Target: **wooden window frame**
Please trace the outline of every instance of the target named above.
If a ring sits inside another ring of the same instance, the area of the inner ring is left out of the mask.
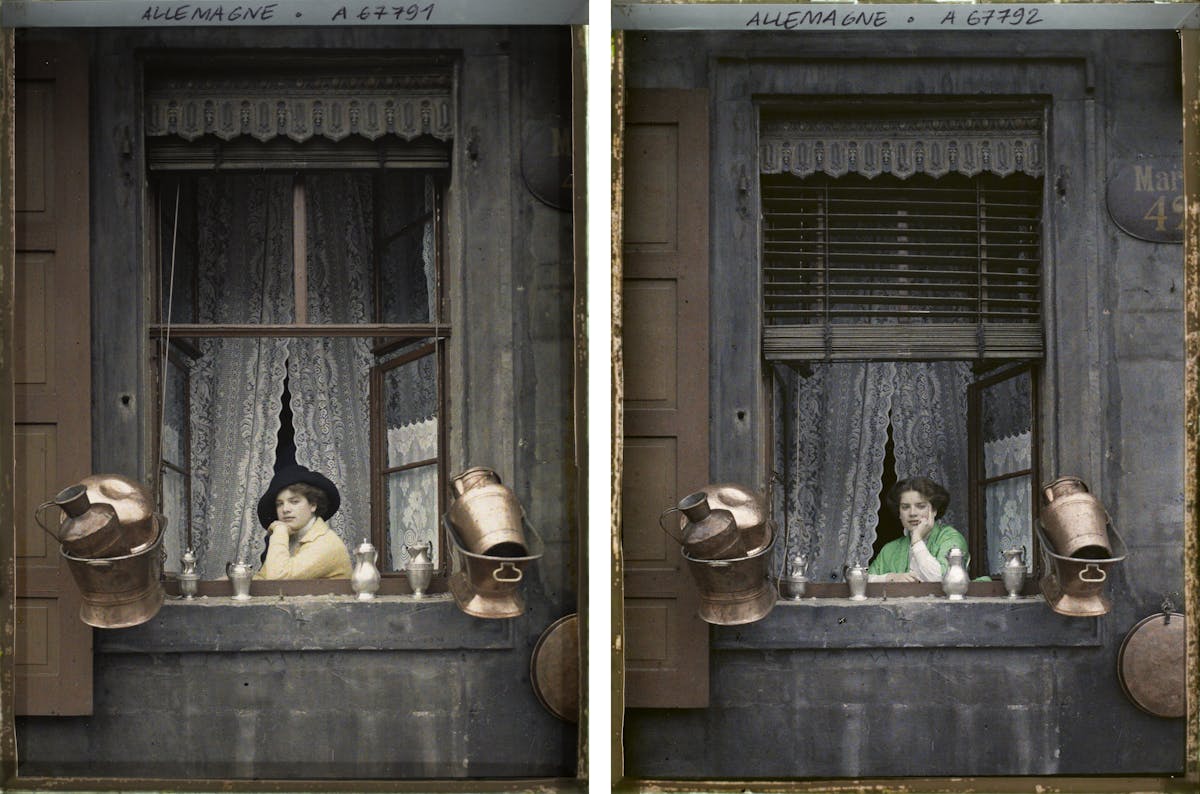
[[[928,333],[932,324],[910,323],[882,323],[874,327],[848,323],[840,327],[877,328],[893,340],[882,354],[872,355],[866,343],[854,350],[838,349],[833,338],[839,326],[831,322],[828,306],[830,301],[828,247],[828,192],[842,178],[819,175],[813,180],[827,197],[820,203],[821,222],[817,239],[822,245],[822,282],[819,296],[811,300],[821,303],[820,320],[807,325],[823,334],[824,349],[801,355],[778,354],[769,341],[767,261],[767,202],[760,184],[760,275],[762,282],[760,317],[763,333],[763,359],[767,362],[785,361],[803,365],[812,362],[973,360],[977,371],[1000,368],[998,372],[975,379],[968,387],[968,524],[966,533],[972,578],[991,573],[982,569],[986,539],[983,515],[982,489],[990,482],[1027,474],[1031,480],[1032,527],[1037,523],[1040,486],[1039,370],[1043,362],[1042,353],[1026,346],[1024,356],[987,349],[980,323],[960,324],[977,338],[974,350],[952,343],[939,350],[936,336]],[[979,404],[979,389],[1026,370],[1032,379],[1032,468],[992,479],[982,477],[982,447]],[[1042,211],[1046,181],[1038,177],[1039,200],[1030,206],[1036,209],[1034,266],[1036,325],[1039,335],[1044,327],[1045,241]],[[940,583],[889,583],[885,590],[895,597],[941,594]],[[1033,595],[1041,566],[1036,530],[1026,560],[1029,572],[1024,595]],[[846,583],[809,583],[808,596],[842,598],[849,594]],[[980,253],[977,314],[982,318],[988,292],[983,281],[987,259]],[[1003,584],[972,582],[970,596],[1004,595]],[[977,193],[977,205],[981,201],[980,174],[970,177]],[[910,347],[895,343],[896,337],[913,338],[916,344]],[[877,584],[869,587],[870,595],[878,595],[884,590]],[[933,329],[947,329],[946,324],[937,324]],[[985,224],[977,212],[977,225]]]
[[[414,340],[429,339],[437,357],[438,443],[438,515],[442,515],[448,478],[446,427],[446,345],[452,333],[449,322],[443,320],[446,310],[444,267],[446,233],[444,221],[445,177],[439,172],[448,173],[448,162],[434,168],[423,167],[408,169],[435,173],[433,209],[419,216],[422,222],[432,217],[434,228],[434,315],[430,323],[389,323],[381,321],[381,300],[374,300],[374,323],[308,323],[305,311],[297,312],[298,322],[279,324],[232,323],[210,324],[193,322],[181,323],[148,322],[147,326],[151,353],[154,359],[152,386],[156,398],[155,425],[151,433],[151,448],[161,457],[161,396],[164,385],[160,380],[162,339],[191,355],[199,355],[193,341],[202,338],[364,338],[371,341],[373,356],[381,356],[398,346]],[[411,593],[404,570],[389,570],[386,519],[376,492],[382,473],[376,447],[375,428],[381,408],[373,388],[369,403],[371,470],[371,538],[381,556],[381,595]],[[294,595],[350,592],[348,581],[295,580],[284,584],[273,582],[252,586],[251,594],[273,594]],[[319,169],[259,169],[293,172],[293,236],[303,234],[303,228],[295,223],[296,216],[303,216],[307,204],[303,176],[319,170],[341,170],[327,167]],[[440,521],[436,531],[441,556],[428,592],[445,592],[450,570],[447,543]],[[379,258],[379,224],[373,221],[372,292],[377,299],[382,291],[382,275]],[[161,260],[152,261],[155,300],[151,316],[162,318]],[[198,595],[227,595],[231,585],[221,580],[200,581]],[[306,261],[306,242],[298,239],[293,251],[294,280]],[[157,218],[164,202],[161,192],[152,183],[151,202]],[[304,275],[298,278],[295,300],[298,308],[305,298]],[[161,501],[162,478],[156,473],[154,491]],[[179,172],[161,168],[158,173],[167,178]],[[167,592],[177,593],[177,582],[168,581]],[[365,374],[374,382],[378,364]],[[152,235],[157,236],[162,225],[154,223]],[[162,252],[161,240],[152,249]],[[377,174],[387,167],[380,164]]]
[[[998,371],[980,377],[968,386],[968,450],[969,532],[967,538],[971,557],[970,570],[972,577],[992,573],[978,568],[986,558],[986,533],[984,509],[984,490],[988,484],[1022,476],[1030,476],[1031,542],[1025,560],[1030,581],[1038,578],[1042,572],[1040,544],[1036,529],[1040,511],[1041,471],[1040,403],[1039,399],[1041,360],[1030,360],[1003,367]],[[984,476],[981,391],[985,388],[1027,371],[1030,378],[1031,442],[1031,468],[989,478]]]

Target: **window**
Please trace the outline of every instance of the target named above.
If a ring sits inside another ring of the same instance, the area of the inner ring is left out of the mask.
[[[868,562],[900,529],[880,506],[888,487],[900,478],[927,475],[951,491],[951,506],[941,518],[967,535],[973,575],[997,573],[1003,547],[1024,546],[1032,565],[1037,476],[1036,363],[1042,355],[1041,215],[1043,205],[1040,113],[1027,108],[991,109],[972,116],[889,108],[838,115],[766,107],[762,113],[760,165],[763,355],[771,364],[775,412],[773,466],[783,492],[780,520],[788,556],[805,555],[814,581],[840,580],[844,565]]]
[[[188,93],[193,82],[168,80],[148,92],[147,129],[159,301],[156,321],[149,326],[160,389],[160,500],[170,528],[167,569],[177,571],[183,547],[195,549],[202,579],[220,579],[229,560],[257,562],[267,540],[255,509],[275,467],[292,461],[325,474],[340,488],[341,507],[329,525],[351,550],[363,539],[373,540],[384,573],[403,570],[406,545],[433,543],[435,563],[445,558],[439,525],[445,490],[445,341],[449,338],[441,260],[448,127],[439,109],[448,106],[448,72],[390,81],[376,77],[308,77],[283,84],[265,80],[204,83],[209,92]]]

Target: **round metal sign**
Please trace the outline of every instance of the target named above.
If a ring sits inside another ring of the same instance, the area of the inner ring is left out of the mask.
[[[1162,243],[1182,243],[1184,232],[1184,193],[1182,157],[1142,157],[1122,164],[1108,181],[1106,195],[1107,209],[1114,222],[1126,233],[1143,240]]]
[[[1186,641],[1184,616],[1178,612],[1155,614],[1140,621],[1125,637],[1118,655],[1118,674],[1123,690],[1133,703],[1146,712],[1160,717],[1173,718],[1186,716],[1186,668],[1185,661]]]
[[[532,126],[523,139],[521,150],[521,171],[526,186],[536,198],[553,208],[566,211],[571,209],[573,196],[572,169],[572,138],[570,124],[558,116],[553,116]]]

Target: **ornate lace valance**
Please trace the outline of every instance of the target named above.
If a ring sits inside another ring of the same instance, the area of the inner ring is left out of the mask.
[[[410,141],[425,134],[444,141],[453,137],[455,125],[449,73],[389,76],[339,76],[237,80],[223,79],[177,79],[153,86],[146,92],[145,131],[146,136],[176,136],[191,141],[209,134],[228,141],[245,135],[264,142],[282,135],[300,143],[316,136],[337,141],[356,134],[371,140],[390,134]]]
[[[952,172],[970,176],[985,172],[1006,176],[1018,172],[1040,177],[1045,167],[1041,117],[1037,115],[974,115],[958,117],[890,117],[878,120],[796,119],[764,121],[760,140],[760,171],[765,174],[790,173],[803,178],[819,172],[836,178],[852,172],[869,178],[888,173],[903,179],[921,172],[938,178]]]

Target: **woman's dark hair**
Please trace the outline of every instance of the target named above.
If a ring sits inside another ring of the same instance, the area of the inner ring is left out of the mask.
[[[321,489],[308,483],[298,482],[287,486],[283,490],[290,490],[301,495],[316,507],[316,512],[318,516],[324,516],[328,510],[329,504],[329,499],[327,494]]]
[[[899,508],[899,501],[901,494],[907,491],[916,491],[929,501],[934,510],[935,518],[942,516],[950,503],[950,494],[946,489],[930,478],[917,476],[901,480],[895,483],[888,491],[885,497],[885,501],[891,512],[897,512]]]

